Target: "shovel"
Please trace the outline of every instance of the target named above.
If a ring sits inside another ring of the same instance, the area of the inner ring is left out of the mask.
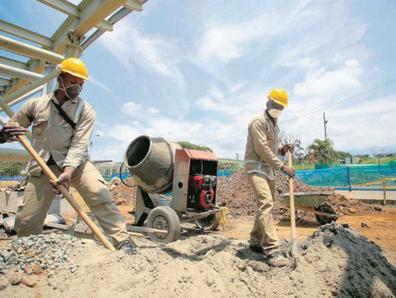
[[[56,187],[60,192],[67,200],[74,209],[103,244],[107,248],[110,250],[116,250],[107,238],[99,229],[87,214],[79,205],[68,191],[65,186],[61,185],[56,185]],[[27,140],[25,136],[19,135],[18,138],[19,140],[32,157],[36,160],[39,165],[50,180],[51,181],[57,181],[57,177],[55,175]]]
[[[295,213],[294,189],[294,179],[291,177],[289,177],[289,185],[290,203],[290,207],[291,217],[290,215],[291,223],[291,254],[293,258],[294,262],[296,262],[297,251],[296,234]],[[288,151],[288,165],[291,169],[292,167],[292,153]]]

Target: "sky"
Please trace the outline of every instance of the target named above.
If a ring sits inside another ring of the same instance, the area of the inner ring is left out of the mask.
[[[286,135],[301,139],[304,146],[310,145],[315,138],[324,138],[323,113],[326,113],[328,135],[337,150],[368,154],[396,152],[396,0],[364,1],[240,1],[232,0],[168,1],[149,0],[141,13],[133,12],[114,26],[114,32],[107,32],[85,51],[82,57],[89,69],[90,77],[81,95],[96,109],[96,125],[92,139],[91,158],[121,161],[128,144],[139,135],[163,137],[172,141],[187,141],[212,148],[220,158],[243,158],[249,119],[264,111],[267,95],[271,88],[285,88],[289,95],[289,107],[283,112],[279,121],[280,128]],[[64,19],[63,15],[33,0],[0,0],[0,18],[50,37]]]

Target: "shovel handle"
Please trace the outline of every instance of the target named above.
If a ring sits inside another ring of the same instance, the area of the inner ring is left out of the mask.
[[[295,214],[295,210],[294,189],[294,179],[291,177],[289,177],[289,184],[290,204],[290,209],[291,215],[290,213],[291,225],[291,250],[292,256],[296,256],[297,254],[296,233]],[[288,151],[288,167],[292,168],[293,167],[292,162],[292,153]]]
[[[116,250],[104,234],[100,230],[88,215],[79,205],[68,191],[65,186],[61,185],[56,185],[56,187],[62,194],[70,204],[73,208],[103,244],[105,247],[111,250]],[[39,165],[48,178],[52,181],[57,181],[57,177],[51,170],[41,157],[38,154],[32,146],[27,140],[25,136],[19,135],[18,138],[21,143],[33,158]]]

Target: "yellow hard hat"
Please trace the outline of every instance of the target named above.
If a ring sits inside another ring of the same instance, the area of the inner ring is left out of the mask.
[[[287,107],[288,105],[288,96],[287,92],[283,89],[277,88],[275,88],[271,90],[268,95],[268,99],[270,99],[279,104],[283,106],[283,107]]]
[[[83,62],[83,61],[77,58],[68,58],[63,60],[59,65],[58,63],[57,69],[61,72],[65,72],[77,77],[81,78],[85,80],[88,79],[88,70],[86,66]]]

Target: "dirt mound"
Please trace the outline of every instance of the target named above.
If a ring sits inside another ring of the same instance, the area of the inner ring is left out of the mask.
[[[255,195],[245,172],[239,172],[229,177],[218,177],[217,202],[221,204],[225,203],[232,215],[237,217],[242,216],[253,216],[256,210]],[[332,194],[327,198],[326,203],[334,209],[340,214],[345,214],[379,212],[383,211],[383,207],[367,204],[355,199],[348,199],[341,195],[337,194]],[[286,219],[290,213],[289,208],[282,203],[280,199],[280,195],[289,192],[288,179],[285,175],[277,173],[275,183],[275,200],[273,214],[276,219]],[[294,179],[294,192],[324,191],[333,191],[333,188],[319,187],[312,187],[303,183],[302,181]]]
[[[134,179],[131,177],[128,178],[123,181],[129,186],[124,185],[119,178],[113,178],[109,185],[109,188],[112,194],[113,199],[116,203],[118,205],[128,205],[132,206],[134,205],[135,197],[135,187],[129,187],[134,185]]]
[[[392,297],[396,292],[396,269],[385,257],[379,247],[357,234],[334,223],[323,227],[306,240],[299,243],[300,253],[295,270],[292,266],[284,268],[273,268],[268,266],[264,255],[251,252],[248,248],[246,242],[232,240],[220,235],[202,235],[186,238],[161,247],[145,239],[137,239],[139,250],[136,256],[128,256],[120,252],[110,252],[90,241],[72,260],[80,266],[74,273],[67,269],[61,268],[51,277],[39,281],[35,289],[30,289],[24,286],[9,286],[1,293],[6,297],[32,297],[39,291],[43,297],[73,297],[77,296],[126,297],[281,297],[289,296],[320,297],[342,296],[349,297],[365,297],[373,295],[377,297]],[[284,243],[285,249],[289,243]]]

